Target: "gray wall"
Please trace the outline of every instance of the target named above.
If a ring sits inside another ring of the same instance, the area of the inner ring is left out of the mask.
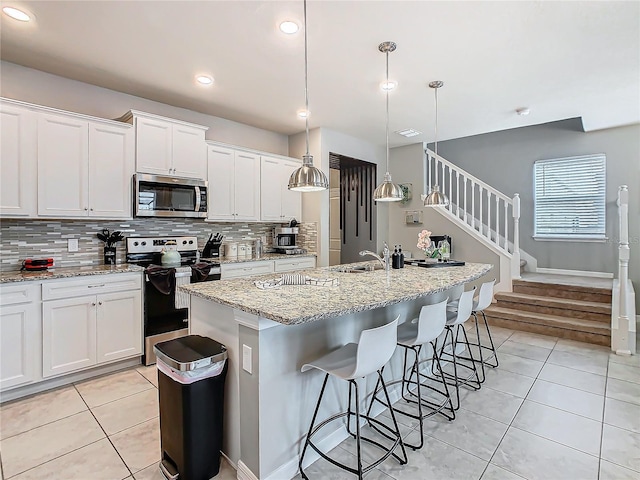
[[[562,121],[441,142],[438,146],[440,155],[509,196],[519,192],[522,202],[520,229],[521,248],[538,259],[538,267],[590,271],[617,273],[618,219],[616,203],[618,186],[625,184],[629,186],[630,194],[629,210],[631,255],[630,275],[637,291],[640,287],[640,124],[598,131],[584,132],[579,118]],[[533,237],[533,164],[536,160],[584,155],[605,152],[607,159],[607,220],[606,233],[609,241],[602,243],[584,242],[536,241]]]
[[[8,98],[98,117],[112,119],[120,117],[129,110],[133,109],[207,126],[206,139],[218,141],[281,155],[288,155],[288,136],[281,134],[220,118],[134,96],[54,75],[8,62],[2,61],[0,65],[1,78],[0,95]]]

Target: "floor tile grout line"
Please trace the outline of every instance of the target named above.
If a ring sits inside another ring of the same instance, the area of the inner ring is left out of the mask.
[[[158,388],[149,382],[152,388],[146,388],[138,392],[122,396],[122,397],[97,405],[96,405],[89,407],[85,400],[85,403],[89,409],[101,407],[121,400],[145,392],[152,389],[153,388]],[[80,392],[76,389],[80,395],[84,402],[84,398]],[[75,387],[77,385],[75,384],[71,384]]]
[[[607,374],[605,382],[605,392],[603,404],[602,415],[602,420],[600,436],[599,454],[598,465],[598,480],[600,479],[600,474],[602,462],[602,452],[604,436],[605,417],[607,401],[606,391],[609,378],[608,372],[609,368],[609,362],[607,362]]]
[[[56,419],[33,427],[15,434],[11,435],[7,437],[1,437],[0,442],[1,442],[32,431],[45,426],[50,425],[57,422],[71,417],[87,411],[89,410],[88,406],[86,409]]]
[[[77,451],[106,439],[106,437],[104,437],[73,449],[63,454],[45,461],[13,475],[9,477],[3,477],[9,480],[25,473],[34,469],[42,466],[52,462],[58,459],[73,453]]]
[[[536,400],[525,398],[525,401],[528,401],[546,407],[565,413],[579,417],[583,419],[590,420],[596,422],[602,423],[602,420],[597,420],[593,418],[567,410],[551,405],[546,404]],[[604,401],[603,404],[604,407]]]
[[[100,423],[91,409],[87,404],[89,411],[98,425],[105,435],[106,438],[122,462],[125,467],[129,472],[129,476],[133,475],[129,467],[122,457],[120,453]],[[86,401],[82,397],[75,384],[73,386],[86,404]],[[128,477],[123,477],[126,478]]]

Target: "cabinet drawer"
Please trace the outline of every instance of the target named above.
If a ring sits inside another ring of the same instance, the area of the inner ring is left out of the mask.
[[[0,305],[5,306],[32,302],[38,299],[38,290],[41,284],[34,282],[22,282],[18,285],[4,286],[0,287]]]
[[[91,276],[81,278],[54,280],[43,282],[42,287],[42,300],[45,301],[65,298],[114,292],[141,289],[141,284],[142,278],[141,274],[133,273],[131,274],[122,274]]]
[[[274,271],[274,261],[260,261],[258,262],[248,262],[236,264],[223,264],[221,267],[221,271],[222,279],[236,278],[273,273]]]
[[[303,257],[305,258],[285,259],[281,259],[275,260],[275,272],[283,272],[299,270],[313,268],[315,268],[316,264],[316,259],[313,257]]]

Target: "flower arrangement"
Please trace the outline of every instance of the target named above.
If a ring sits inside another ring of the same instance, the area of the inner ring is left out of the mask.
[[[430,238],[430,235],[433,233],[430,231],[425,229],[418,233],[418,240],[417,247],[422,250],[427,258],[433,257],[434,252],[438,252]]]

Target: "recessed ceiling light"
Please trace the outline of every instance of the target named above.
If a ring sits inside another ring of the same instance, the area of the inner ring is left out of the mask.
[[[381,82],[380,87],[383,91],[389,91],[394,90],[397,86],[398,85],[396,81],[385,81]]]
[[[520,108],[516,109],[516,113],[521,116],[526,116],[530,114],[530,109],[525,107],[526,108]]]
[[[31,16],[25,12],[16,8],[8,6],[2,8],[3,12],[10,17],[18,21],[27,22],[31,20]]]
[[[305,119],[310,116],[310,111],[304,109],[297,111],[297,116],[301,119]]]
[[[212,84],[214,80],[213,79],[212,77],[204,75],[198,75],[197,77],[196,75],[196,80],[199,84],[208,86]]]
[[[296,33],[299,29],[299,28],[298,24],[292,21],[284,21],[279,25],[280,31],[286,34],[292,34]]]
[[[413,137],[421,134],[422,133],[413,129],[403,129],[405,130],[401,130],[394,132],[396,133],[403,136],[408,137]]]

